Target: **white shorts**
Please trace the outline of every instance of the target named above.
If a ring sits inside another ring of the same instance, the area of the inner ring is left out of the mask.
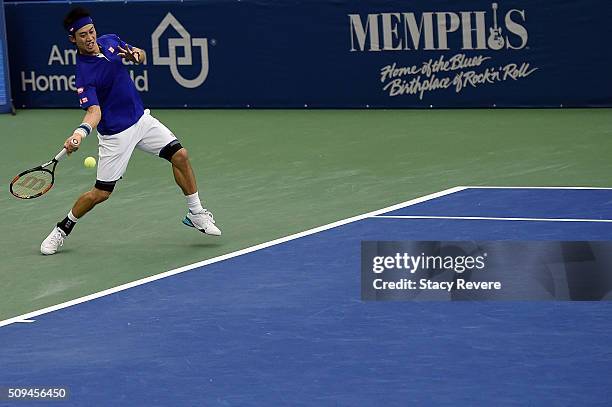
[[[159,155],[160,151],[166,146],[177,139],[172,132],[158,120],[149,114],[147,109],[139,121],[127,129],[119,133],[111,135],[106,135],[98,134],[99,144],[97,175],[97,182],[113,184],[122,177],[127,167],[134,148],[137,148],[150,154]]]

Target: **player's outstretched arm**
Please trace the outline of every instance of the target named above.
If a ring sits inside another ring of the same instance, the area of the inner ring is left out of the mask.
[[[67,150],[69,154],[79,149],[79,147],[83,138],[84,138],[97,127],[101,119],[101,108],[97,105],[93,105],[88,107],[82,123],[74,130],[73,134],[66,139],[64,146]]]

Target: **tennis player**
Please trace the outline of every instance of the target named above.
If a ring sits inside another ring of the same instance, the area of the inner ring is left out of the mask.
[[[175,180],[185,196],[188,208],[183,223],[206,234],[217,236],[221,235],[211,212],[203,207],[199,198],[195,177],[186,151],[171,131],[145,109],[133,82],[123,64],[123,59],[138,64],[145,62],[144,50],[128,45],[113,33],[98,37],[90,14],[83,7],[76,7],[65,16],[64,25],[70,41],[75,44],[78,50],[76,62],[76,84],[80,107],[86,111],[83,121],[66,140],[64,145],[69,154],[77,150],[86,137],[97,127],[99,144],[97,178],[93,188],[80,196],[66,217],[58,223],[41,245],[41,253],[48,255],[56,253],[72,230],[78,220],[98,204],[109,198],[117,182],[125,172],[134,147],[167,160],[171,163]]]

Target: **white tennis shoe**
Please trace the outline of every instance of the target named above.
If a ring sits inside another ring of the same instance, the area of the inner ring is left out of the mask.
[[[42,243],[40,248],[41,253],[45,255],[50,255],[55,254],[58,250],[63,245],[66,235],[60,228],[56,226]]]
[[[206,209],[198,213],[194,214],[188,212],[186,216],[182,222],[187,226],[195,228],[200,231],[206,234],[216,236],[220,236],[221,232],[219,228],[215,225],[215,221],[211,212]]]

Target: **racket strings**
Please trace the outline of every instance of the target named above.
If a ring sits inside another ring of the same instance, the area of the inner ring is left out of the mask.
[[[12,185],[12,190],[13,194],[19,197],[26,198],[39,194],[47,190],[53,184],[53,178],[51,173],[46,171],[34,171],[23,175],[16,180]]]

